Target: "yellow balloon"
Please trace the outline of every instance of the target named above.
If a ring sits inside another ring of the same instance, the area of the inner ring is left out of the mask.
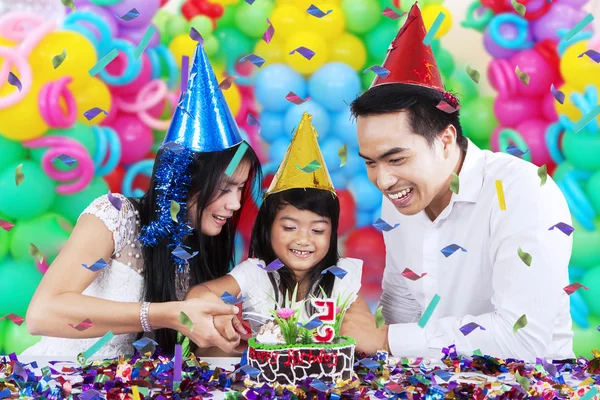
[[[581,91],[585,90],[586,86],[591,85],[595,86],[600,90],[600,75],[598,65],[585,56],[580,58],[578,56],[588,50],[587,41],[580,41],[570,46],[564,53],[560,61],[560,69],[565,82]]]
[[[277,6],[274,10],[270,18],[271,21],[275,29],[275,33],[273,37],[273,40],[280,37],[286,39],[299,30],[306,29],[307,19],[311,16],[303,9],[291,3],[289,4],[282,4]]]
[[[34,82],[45,83],[58,80],[60,77],[68,76],[72,77],[75,82],[89,78],[89,71],[97,62],[97,53],[92,43],[85,37],[78,33],[70,31],[56,31],[48,34],[42,40],[32,51],[29,57],[29,61],[32,68]],[[64,49],[66,56],[61,65],[54,69],[52,61],[54,57],[62,54]]]
[[[333,39],[339,37],[345,30],[345,18],[344,13],[340,5],[329,3],[323,3],[318,7],[325,13],[330,10],[333,10],[330,14],[320,18],[315,17],[305,12],[307,16],[307,25],[304,29],[314,32],[327,39]]]
[[[0,135],[12,140],[22,141],[36,138],[41,136],[50,128],[43,119],[38,108],[38,96],[42,85],[34,83],[25,97],[20,101],[14,105],[0,110]],[[3,97],[17,90],[14,86],[8,85],[4,85],[0,90],[0,97]]]
[[[555,109],[558,115],[563,115],[569,118],[572,122],[576,122],[580,120],[583,116],[583,114],[579,108],[574,105],[571,99],[571,94],[578,93],[583,95],[583,91],[576,88],[568,83],[567,83],[558,89],[565,94],[564,104],[560,104],[559,102],[555,101],[554,103]],[[596,118],[600,124],[600,116]]]
[[[349,33],[343,33],[332,45],[330,60],[345,63],[351,66],[356,71],[361,71],[367,59],[367,51],[362,41],[357,37]]]
[[[86,117],[82,114],[86,111],[94,107],[98,107],[108,112],[111,110],[112,102],[112,96],[106,84],[98,78],[94,77],[80,82],[76,85],[69,85],[69,88],[72,90],[77,108],[78,121],[88,126],[100,124],[106,117],[103,113],[98,114],[92,121],[88,121]]]
[[[329,49],[326,41],[316,33],[308,31],[298,31],[287,40],[284,49],[287,54],[299,47],[303,46],[315,52],[314,56],[309,60],[297,52],[285,56],[285,62],[301,74],[308,75],[313,73],[328,61],[330,57],[329,53]]]
[[[435,39],[439,39],[447,34],[451,28],[452,24],[452,15],[449,9],[444,6],[440,4],[432,4],[427,6],[422,9],[422,15],[424,23],[428,32],[430,29],[440,12],[444,13],[445,17],[434,37]]]
[[[269,44],[261,40],[258,41],[253,53],[265,59],[265,65],[270,65],[278,63],[283,63],[285,54],[283,50],[284,43],[286,42],[282,39],[276,39],[275,35]]]
[[[182,56],[188,56],[190,60],[193,60],[195,49],[197,45],[196,41],[192,40],[188,34],[182,34],[175,37],[171,42],[169,46],[169,49],[173,55],[178,66],[181,70],[181,64]]]

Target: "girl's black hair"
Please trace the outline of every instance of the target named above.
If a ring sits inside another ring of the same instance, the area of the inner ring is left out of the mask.
[[[300,210],[308,210],[320,216],[330,218],[331,222],[331,232],[329,249],[325,257],[314,266],[307,275],[310,293],[317,297],[322,297],[320,287],[322,287],[328,297],[331,296],[335,280],[335,275],[329,273],[322,275],[323,270],[338,263],[339,258],[338,249],[338,228],[340,209],[339,198],[326,190],[316,189],[291,189],[268,195],[260,208],[252,232],[249,250],[249,257],[258,258],[268,264],[277,258],[272,246],[271,237],[271,230],[277,214],[282,209],[288,204]],[[269,278],[273,286],[275,294],[275,300],[279,302],[281,297],[285,295],[287,289],[291,295],[297,283],[295,275],[289,267],[285,266],[278,270],[280,281],[278,286],[273,274],[269,272]],[[312,309],[308,301],[306,310],[310,313]]]
[[[226,275],[234,264],[234,237],[242,208],[234,213],[233,217],[226,222],[218,236],[214,237],[203,235],[200,228],[202,212],[207,206],[223,195],[219,190],[225,172],[239,145],[223,151],[206,153],[194,153],[191,168],[191,185],[187,196],[188,200],[197,198],[195,205],[197,212],[196,229],[186,239],[185,245],[190,246],[189,252],[198,251],[197,255],[189,260],[190,274],[190,287]],[[169,238],[165,238],[154,247],[142,246],[144,265],[144,299],[149,302],[165,302],[177,300],[176,294],[175,277],[176,267],[171,258],[171,251],[168,247]],[[260,160],[249,146],[239,165],[247,161],[250,165],[249,177],[242,194],[241,208],[247,201],[251,201],[252,191],[257,189],[262,180]],[[156,191],[154,182],[156,175],[158,161],[154,167],[149,191],[138,201],[132,201],[138,210],[142,227],[157,217]],[[166,352],[172,352],[176,343],[177,333],[170,329],[159,329],[154,331],[159,347]],[[157,155],[156,160],[160,160],[161,149]]]

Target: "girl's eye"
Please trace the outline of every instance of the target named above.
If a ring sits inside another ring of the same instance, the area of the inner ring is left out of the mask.
[[[325,231],[323,230],[313,230],[313,232],[319,235],[323,234]]]
[[[220,191],[224,194],[226,194],[230,192],[230,189],[221,189]]]
[[[240,191],[240,192],[244,190],[245,186],[240,186],[239,188],[238,186],[238,191]]]
[[[292,231],[296,228],[292,227],[289,227],[285,226],[283,227],[284,231]]]

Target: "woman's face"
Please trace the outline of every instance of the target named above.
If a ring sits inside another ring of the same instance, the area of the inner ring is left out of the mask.
[[[241,209],[241,200],[244,188],[249,176],[250,170],[250,162],[241,162],[231,177],[224,175],[222,180],[214,196],[214,200],[204,208],[201,218],[201,233],[208,236],[217,236],[221,231],[227,220],[231,218],[237,210]],[[188,205],[190,220],[194,229],[197,220],[196,215],[197,211],[196,200],[192,200]]]

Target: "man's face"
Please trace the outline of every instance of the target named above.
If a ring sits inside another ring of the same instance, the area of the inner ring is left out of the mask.
[[[369,179],[384,195],[388,197],[400,212],[405,215],[414,215],[427,207],[443,192],[453,167],[448,160],[448,149],[444,140],[436,139],[431,148],[424,137],[411,131],[408,112],[397,112],[363,117],[358,117],[357,122],[359,149],[359,155],[365,160]]]

